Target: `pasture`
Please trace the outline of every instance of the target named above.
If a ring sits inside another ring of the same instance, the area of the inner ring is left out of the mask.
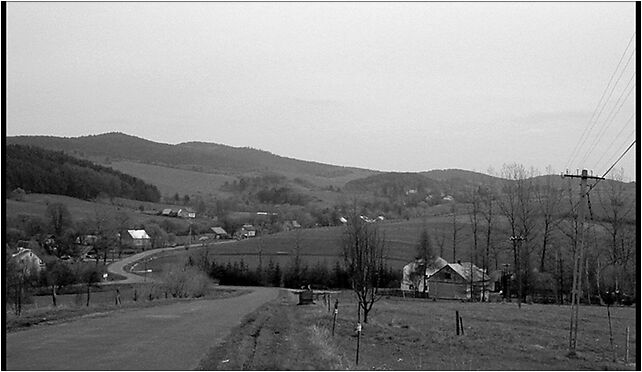
[[[584,306],[580,309],[581,322],[578,337],[577,357],[567,357],[570,307],[554,305],[524,305],[519,310],[516,303],[469,303],[396,298],[384,298],[376,304],[369,316],[369,324],[364,324],[360,342],[359,365],[355,363],[357,340],[355,331],[356,317],[356,304],[351,291],[343,291],[337,296],[333,295],[330,301],[339,300],[338,314],[334,336],[332,336],[333,316],[321,296],[314,305],[298,306],[296,297],[284,291],[280,299],[264,306],[246,318],[221,347],[216,348],[200,365],[201,370],[273,369],[304,370],[312,369],[347,370],[633,370],[637,356],[636,313],[634,308],[611,308],[616,358],[614,363],[610,346],[606,307]],[[455,311],[459,311],[463,319],[464,334],[457,337],[455,327]],[[626,326],[631,328],[629,363],[625,363]]]
[[[636,308],[618,307],[611,308],[611,315],[615,348],[618,362],[613,362],[610,347],[607,308],[599,306],[581,306],[580,311],[580,324],[577,347],[578,357],[572,358],[567,357],[571,306],[532,304],[523,304],[521,309],[514,303],[473,303],[454,301],[435,301],[389,297],[378,302],[369,316],[369,324],[364,325],[362,344],[363,369],[428,370],[565,370],[588,369],[626,369],[625,362],[626,328],[630,326],[630,350],[629,361],[636,361]],[[340,350],[354,350],[356,341],[352,336],[356,317],[356,305],[353,294],[344,290],[339,299],[340,303],[338,341]],[[456,336],[455,311],[460,312],[464,326],[464,335]],[[332,320],[326,315],[327,324]]]

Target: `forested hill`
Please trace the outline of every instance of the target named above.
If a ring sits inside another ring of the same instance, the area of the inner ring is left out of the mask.
[[[175,145],[159,143],[117,132],[71,138],[48,136],[19,136],[6,138],[7,144],[30,145],[52,150],[63,151],[68,154],[85,158],[98,158],[114,160],[128,160],[136,162],[211,173],[240,174],[250,172],[271,172],[296,174],[302,176],[308,175],[331,178],[337,177],[360,178],[377,172],[369,170],[331,165],[282,157],[269,152],[250,148],[238,148],[220,144],[199,142],[188,142]]]
[[[65,195],[87,200],[92,199],[103,193],[109,196],[120,197],[137,200],[155,202],[160,200],[160,193],[156,186],[148,184],[137,178],[106,167],[100,166],[87,161],[75,158],[62,153],[31,146],[14,145],[7,145],[5,150],[6,166],[4,175],[6,191],[10,191],[19,188],[32,193],[44,193]]]

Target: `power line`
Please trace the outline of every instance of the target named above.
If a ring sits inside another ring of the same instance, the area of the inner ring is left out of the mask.
[[[612,147],[616,140],[620,138],[621,135],[635,116],[634,112],[630,117],[624,124],[620,130],[617,134],[612,140],[610,144],[606,148],[607,150],[603,152],[602,156],[596,161],[596,169],[601,169],[602,161]],[[627,139],[631,137],[632,134],[635,135],[635,127],[632,127],[632,132],[623,138]],[[611,156],[606,163],[607,165],[611,161],[613,156]],[[621,146],[616,147],[619,149]],[[620,151],[618,150],[616,154]]]
[[[611,166],[603,175],[602,177],[605,177],[615,166],[626,154],[633,146],[636,142],[636,140],[632,140],[634,141],[629,146],[620,156]],[[597,183],[596,181],[596,183],[595,186]]]
[[[583,144],[586,139],[585,136],[591,130],[595,123],[594,121],[591,127],[591,123],[595,117],[596,113],[601,105],[606,93],[608,90],[614,77],[620,66],[631,44],[635,37],[636,33],[634,32],[629,41],[622,55],[621,56],[615,69],[611,75],[608,83],[601,95],[600,99],[597,104],[590,119],[587,127],[585,127],[584,131],[580,137],[580,139],[573,150],[569,159],[567,163],[566,167],[567,169],[576,155],[576,153]],[[591,128],[589,131],[589,127]]]
[[[605,124],[599,132],[595,137],[588,150],[580,162],[581,165],[587,160],[589,156],[594,150],[598,142],[605,131],[610,127],[614,120],[617,115],[633,91],[636,85],[631,85],[637,73],[634,72],[626,86],[616,101],[614,105],[605,120]],[[630,88],[626,96],[622,101],[622,98],[626,90],[630,85]]]

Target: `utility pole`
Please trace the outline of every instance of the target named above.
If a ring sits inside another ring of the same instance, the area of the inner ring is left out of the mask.
[[[562,175],[563,178],[580,178],[580,199],[578,207],[578,220],[577,247],[574,255],[573,284],[571,296],[571,318],[569,340],[569,356],[576,356],[577,335],[579,315],[579,304],[581,289],[581,279],[584,248],[584,231],[585,209],[585,198],[588,192],[586,191],[588,178],[597,180],[604,179],[603,177],[589,176],[588,172],[585,168],[580,175],[572,175],[567,173]]]
[[[518,235],[514,235],[508,239],[513,242],[514,250],[516,253],[516,262],[515,264],[517,272],[518,288],[518,306],[521,310],[522,294],[522,281],[521,274],[522,270],[521,255],[521,241],[525,240],[524,236]]]

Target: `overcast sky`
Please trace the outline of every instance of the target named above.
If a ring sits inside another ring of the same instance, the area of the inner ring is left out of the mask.
[[[498,171],[504,163],[516,162],[542,170],[550,164],[556,172],[583,167],[602,174],[635,138],[635,57],[625,66],[637,43],[634,39],[612,80],[610,80],[635,30],[635,3],[56,3],[14,3],[7,3],[7,135],[77,136],[117,131],[164,143],[201,141],[258,148],[284,156],[327,163],[391,171],[416,171],[457,168],[486,172],[490,166]],[[609,81],[619,82],[597,120],[592,118]],[[635,178],[635,147],[620,163],[629,179]],[[586,128],[592,128],[579,150],[572,153]]]

